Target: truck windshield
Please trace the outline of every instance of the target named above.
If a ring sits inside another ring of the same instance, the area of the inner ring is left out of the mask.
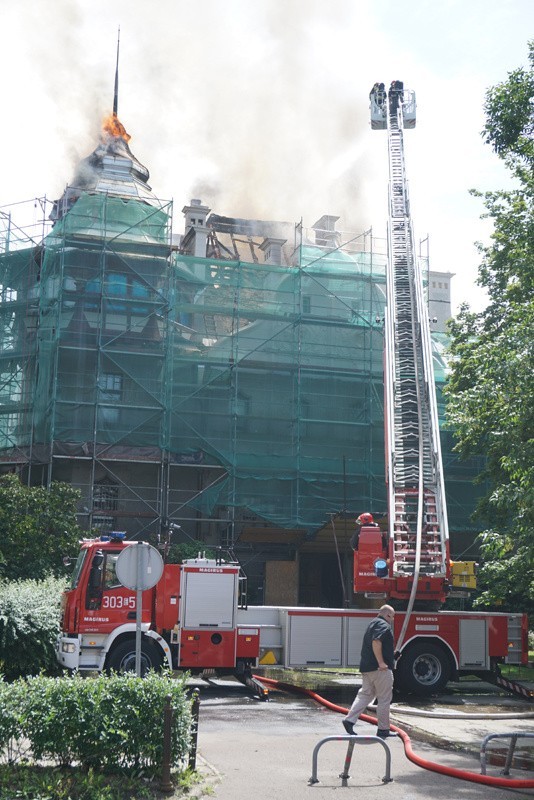
[[[78,585],[83,565],[88,551],[84,549],[79,552],[79,553],[73,573],[70,586],[70,589],[75,589]]]
[[[103,589],[106,590],[119,587],[121,584],[116,575],[116,566],[117,560],[120,554],[119,552],[106,552],[105,555],[104,580]]]

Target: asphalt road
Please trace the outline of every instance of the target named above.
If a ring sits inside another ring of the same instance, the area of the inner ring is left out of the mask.
[[[248,800],[267,797],[271,800],[298,800],[329,796],[334,792],[346,792],[341,779],[347,747],[347,741],[330,741],[320,748],[317,757],[318,784],[310,786],[313,751],[318,742],[326,737],[343,735],[341,715],[328,710],[305,697],[273,691],[269,702],[260,702],[238,683],[217,681],[211,686],[202,685],[199,727],[199,766],[209,780],[211,796],[221,800]],[[380,743],[357,745],[354,749],[348,784],[362,800],[417,800],[462,798],[468,800],[534,797],[534,791],[491,788],[421,769],[406,758],[402,740],[389,740],[392,783],[384,783],[387,759]],[[402,720],[392,720],[408,730],[414,751],[422,758],[448,766],[480,774],[480,739],[489,732],[518,729],[518,719],[473,721],[464,720],[414,719],[406,715]],[[463,691],[421,705],[444,711],[472,712],[488,708],[488,713],[523,712],[529,709],[520,701],[500,695],[490,687],[482,696]],[[355,691],[353,678],[340,687],[333,686],[333,701],[348,705]],[[513,769],[512,778],[534,779],[531,764],[528,770]],[[534,719],[526,719],[519,724],[522,729],[534,732]],[[375,727],[361,722],[361,733],[374,735]],[[501,777],[501,767],[488,765],[488,774]]]

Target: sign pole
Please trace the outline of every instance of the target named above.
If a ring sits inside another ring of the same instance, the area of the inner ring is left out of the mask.
[[[159,552],[149,544],[141,542],[137,542],[123,549],[117,558],[116,567],[117,578],[122,585],[136,593],[135,660],[135,670],[137,677],[141,677],[142,633],[142,605],[143,591],[153,588],[161,578],[164,568],[164,562]]]
[[[136,626],[135,649],[135,669],[137,677],[141,677],[141,648],[142,616],[142,590],[141,585],[143,546],[141,542],[136,543],[136,583],[137,587],[136,594]]]

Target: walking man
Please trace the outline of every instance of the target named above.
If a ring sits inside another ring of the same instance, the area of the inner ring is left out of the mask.
[[[343,725],[348,734],[355,735],[354,724],[360,715],[376,696],[378,728],[376,735],[383,739],[397,735],[390,731],[390,719],[389,715],[393,689],[393,672],[395,664],[394,653],[394,641],[392,628],[395,612],[391,606],[384,605],[379,609],[377,617],[373,619],[367,628],[363,638],[360,663],[360,671],[362,675],[362,685],[347,715],[343,720]]]

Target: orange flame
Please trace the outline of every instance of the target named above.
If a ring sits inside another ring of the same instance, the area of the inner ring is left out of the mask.
[[[127,133],[125,128],[116,115],[112,113],[103,120],[102,128],[104,133],[116,137],[120,137],[127,142],[131,139],[131,136]]]

